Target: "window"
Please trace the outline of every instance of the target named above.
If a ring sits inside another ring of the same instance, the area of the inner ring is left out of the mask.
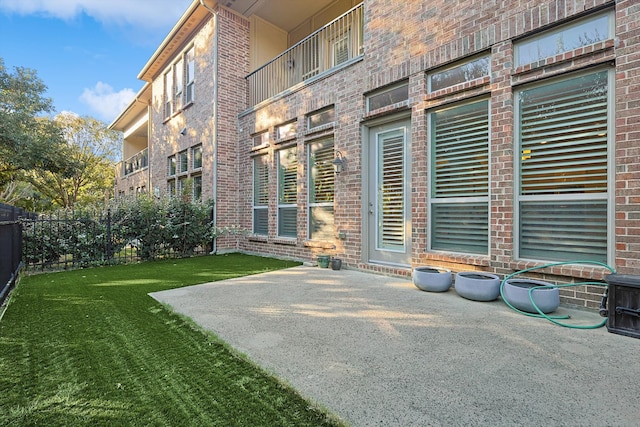
[[[202,196],[202,177],[201,175],[197,175],[192,177],[193,185],[193,199],[196,200],[200,200]]]
[[[388,106],[408,100],[408,84],[406,82],[399,85],[396,85],[390,88],[386,88],[368,96],[366,100],[367,102],[367,111],[373,111]]]
[[[335,110],[333,106],[332,107],[326,108],[310,114],[307,117],[307,129],[312,129],[331,124],[335,121]]]
[[[195,71],[195,49],[196,48],[192,47],[187,51],[186,58],[186,105],[194,101],[194,93]]]
[[[167,118],[171,116],[173,112],[172,106],[173,98],[173,75],[172,70],[170,70],[164,74],[164,87],[165,91],[164,102],[165,107],[164,110],[164,117]]]
[[[609,173],[608,168],[609,113],[610,95],[608,70],[555,81],[516,92],[518,159],[518,241],[519,257],[523,258],[556,261],[585,260],[607,262],[608,206]]]
[[[430,247],[435,250],[444,250],[464,253],[487,254],[489,222],[488,214],[489,188],[489,125],[488,100],[482,100],[434,111],[430,116],[432,177],[430,198],[431,220]]]
[[[334,234],[334,181],[335,177],[333,165],[334,153],[334,147],[333,138],[311,143],[307,146],[308,164],[308,186],[309,190],[308,199],[308,238],[312,240],[333,240]]]
[[[192,169],[195,170],[202,168],[202,145],[197,145],[191,149],[192,157]]]
[[[179,178],[177,184],[177,193],[180,197],[181,196],[185,195],[186,192],[188,187],[189,182],[187,177],[185,176]]]
[[[515,45],[516,66],[532,63],[550,57],[609,39],[613,38],[613,11],[602,14],[594,15],[544,32],[534,37],[529,38]]]
[[[270,136],[268,131],[264,131],[257,134],[252,137],[253,141],[253,147],[258,147],[267,146],[269,143]]]
[[[168,175],[170,176],[174,176],[176,173],[176,158],[175,156],[172,156],[168,157]]]
[[[347,61],[351,58],[350,49],[350,31],[345,31],[344,33],[336,37],[331,43],[331,54],[332,62],[331,66],[334,67],[343,63]]]
[[[253,213],[253,234],[268,235],[268,164],[266,155],[262,155],[253,158],[253,205],[252,209]]]
[[[297,121],[292,121],[278,126],[276,129],[277,138],[280,140],[291,138],[295,137],[297,133]]]
[[[278,236],[285,237],[297,237],[297,147],[292,147],[278,151]]]
[[[184,76],[184,63],[181,58],[174,66],[174,88],[175,86],[174,95],[174,107],[175,111],[179,111],[182,107],[183,94]]]
[[[178,155],[178,173],[183,173],[187,172],[188,168],[188,154],[186,150],[179,152]]]
[[[167,181],[167,192],[170,197],[174,197],[176,194],[176,183],[175,179],[174,179]]]
[[[442,89],[488,76],[490,72],[490,56],[483,56],[441,71],[434,73],[429,76],[429,91],[434,92]]]

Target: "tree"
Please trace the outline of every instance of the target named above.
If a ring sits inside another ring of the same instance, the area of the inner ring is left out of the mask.
[[[68,156],[68,160],[76,165],[73,169],[64,171],[57,171],[33,169],[26,174],[27,181],[31,183],[36,190],[56,205],[63,208],[73,208],[79,205],[84,206],[109,199],[112,194],[115,176],[114,170],[119,148],[121,143],[119,133],[109,129],[106,124],[94,118],[88,117],[83,117],[67,112],[59,114],[54,118],[54,122],[62,131],[66,146],[65,150]]]
[[[45,97],[46,86],[38,77],[35,71],[27,68],[15,67],[13,73],[6,70],[4,62],[0,57],[0,189],[4,188],[9,182],[13,181],[19,171],[40,170],[47,170],[58,173],[70,173],[76,165],[70,161],[66,144],[60,127],[46,115],[52,113],[53,107],[51,99]]]

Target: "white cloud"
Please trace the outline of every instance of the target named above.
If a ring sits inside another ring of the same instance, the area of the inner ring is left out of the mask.
[[[82,13],[92,17],[103,24],[132,25],[150,29],[171,27],[188,7],[192,0],[0,0],[0,10],[11,13],[15,13],[23,15],[38,14],[67,20],[72,19]]]
[[[109,85],[99,81],[94,88],[85,88],[79,99],[97,114],[98,118],[110,122],[116,118],[134,98],[136,94],[132,89],[128,88],[123,89],[117,92]]]

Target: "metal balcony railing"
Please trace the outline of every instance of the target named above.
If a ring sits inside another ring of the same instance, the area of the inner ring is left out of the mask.
[[[122,162],[122,176],[126,176],[131,174],[135,172],[148,166],[148,148],[146,148]]]
[[[360,4],[321,28],[282,53],[277,57],[253,72],[247,76],[250,106],[252,106],[272,97],[300,83],[352,59],[362,54],[363,28],[363,5]]]

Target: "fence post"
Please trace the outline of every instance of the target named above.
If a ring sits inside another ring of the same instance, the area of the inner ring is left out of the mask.
[[[112,245],[111,222],[111,211],[109,208],[107,211],[106,238],[106,256],[107,260],[111,260],[112,256],[113,256],[112,251],[113,250]]]

